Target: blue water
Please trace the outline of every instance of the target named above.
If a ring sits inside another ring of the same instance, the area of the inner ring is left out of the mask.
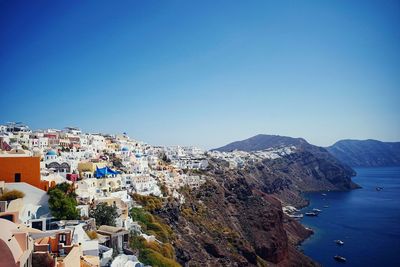
[[[317,208],[322,210],[318,217],[304,217],[301,222],[315,231],[314,235],[303,243],[301,247],[305,254],[309,256],[324,266],[400,266],[400,167],[394,168],[368,168],[356,169],[358,175],[352,179],[364,188],[347,192],[326,192],[326,197],[319,193],[311,193],[305,196],[312,202],[309,207],[305,208],[302,212]],[[347,263],[338,263],[333,259],[333,255],[340,255],[347,258]],[[337,239],[343,240],[346,244],[339,246],[333,242]],[[384,187],[383,191],[376,191],[376,186]],[[323,207],[329,205],[328,209]]]

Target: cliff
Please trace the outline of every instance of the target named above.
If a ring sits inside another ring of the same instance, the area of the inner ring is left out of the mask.
[[[251,163],[247,163],[240,172],[246,175],[253,185],[257,185],[262,190],[267,193],[277,195],[283,202],[298,206],[304,206],[306,203],[300,195],[301,192],[318,191],[339,190],[350,190],[360,187],[350,180],[356,174],[353,169],[336,158],[324,148],[312,145],[302,138],[296,138],[272,135],[258,135],[245,140],[234,142],[223,147],[214,150],[221,151],[231,151],[235,150],[250,151],[256,151],[280,148],[285,147],[295,147],[294,153],[287,154],[273,160],[267,158],[261,162]]]
[[[167,205],[156,214],[172,227],[175,237],[173,242],[177,261],[184,266],[318,266],[314,261],[301,253],[296,247],[300,242],[312,234],[298,222],[290,218],[282,212],[282,205],[292,205],[300,207],[308,204],[302,196],[303,191],[348,190],[358,187],[350,179],[356,174],[351,168],[334,158],[326,149],[314,146],[301,139],[261,136],[265,141],[261,147],[251,143],[251,149],[267,149],[278,147],[290,146],[290,153],[283,153],[279,157],[265,158],[257,161],[246,153],[244,157],[252,158],[241,167],[233,168],[226,159],[210,156],[208,160],[210,164],[209,169],[201,174],[206,178],[206,183],[196,189],[183,188],[180,193],[184,196],[184,203],[170,199]],[[272,140],[279,141],[275,146]],[[235,146],[244,147],[236,142]],[[234,147],[229,145],[228,151]]]
[[[333,145],[327,148],[329,152],[341,161],[353,167],[375,167],[396,166],[400,166],[400,142],[383,142],[375,140],[342,140],[337,142]]]
[[[158,215],[166,220],[173,230],[176,238],[174,244],[177,260],[184,266],[317,266],[314,262],[296,249],[297,243],[311,234],[298,223],[290,219],[283,214],[281,205],[279,200],[255,188],[240,174],[228,171],[215,164],[212,170],[208,173],[209,177],[207,182],[198,189],[191,190],[187,188],[181,192],[185,198],[185,204],[169,203]],[[298,230],[287,230],[285,225],[291,225],[287,228]]]
[[[282,211],[282,203],[303,206],[307,203],[301,196],[301,192],[312,190],[347,190],[356,186],[350,181],[354,171],[332,159],[330,155],[325,155],[326,151],[321,152],[327,159],[315,152],[300,151],[279,159],[266,160],[254,165],[250,165],[243,169],[229,169],[225,161],[210,159],[210,169],[202,175],[207,176],[207,182],[199,188],[191,190],[187,187],[181,192],[185,199],[185,203],[171,202],[157,215],[163,218],[172,228],[176,237],[174,244],[177,260],[184,266],[241,266],[317,266],[317,264],[297,250],[296,246],[311,234],[301,224],[285,215]]]

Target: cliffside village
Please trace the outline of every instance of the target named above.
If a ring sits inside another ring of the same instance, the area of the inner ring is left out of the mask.
[[[297,147],[284,147],[253,152],[235,151],[228,152],[204,151],[195,147],[171,146],[153,146],[130,138],[125,134],[114,135],[89,133],[83,133],[79,128],[69,127],[62,130],[50,129],[31,131],[29,127],[20,123],[10,123],[0,126],[0,196],[14,190],[22,192],[25,196],[0,202],[0,250],[4,256],[0,257],[0,266],[32,266],[32,259],[40,254],[50,256],[52,262],[49,266],[67,267],[78,266],[132,266],[139,267],[144,266],[129,246],[130,235],[134,233],[149,242],[163,243],[153,235],[146,234],[142,229],[141,224],[133,219],[130,213],[132,208],[142,208],[132,197],[132,194],[165,198],[170,197],[182,203],[186,200],[179,192],[182,187],[197,188],[207,180],[203,172],[208,169],[210,159],[225,160],[230,168],[242,168],[266,159],[275,159],[293,153]],[[49,190],[66,183],[72,186],[80,220],[61,220],[54,217],[49,208]],[[113,225],[99,225],[89,213],[100,204],[116,207],[118,214]],[[95,232],[95,238],[88,234]]]
[[[17,190],[24,193],[25,197],[6,201],[0,201],[0,266],[32,266],[32,259],[35,254],[47,254],[51,256],[53,266],[67,267],[72,266],[144,266],[129,248],[128,241],[130,232],[137,233],[147,240],[159,242],[154,236],[145,234],[138,223],[131,218],[129,211],[132,207],[141,207],[131,197],[133,193],[162,197],[171,196],[180,201],[185,201],[178,191],[182,186],[197,187],[206,181],[200,172],[208,168],[208,162],[203,150],[193,147],[173,146],[169,147],[153,146],[129,138],[126,134],[114,135],[83,133],[79,128],[69,127],[62,130],[50,129],[31,131],[29,127],[18,123],[0,124],[0,195],[11,190]],[[50,214],[47,191],[61,183],[67,183],[73,186],[78,204],[77,208],[80,214],[80,220],[57,220]],[[117,206],[118,217],[115,221],[115,226],[97,224],[89,215],[90,210],[102,203]],[[95,230],[97,238],[92,238],[87,234]]]
[[[209,151],[207,154],[208,156],[216,159],[220,159],[228,162],[230,169],[238,169],[243,168],[249,165],[251,165],[264,160],[271,160],[276,159],[293,153],[297,150],[295,146],[286,146],[288,147],[273,148],[257,151],[253,151],[249,152],[237,150],[232,151],[228,152],[214,151]]]

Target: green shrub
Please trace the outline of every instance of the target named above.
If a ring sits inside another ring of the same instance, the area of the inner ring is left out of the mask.
[[[97,204],[95,209],[91,209],[90,212],[90,217],[94,218],[96,222],[96,225],[99,226],[104,225],[115,226],[115,222],[118,217],[118,210],[116,206],[110,206],[106,204],[108,203],[100,203],[98,204]]]
[[[133,220],[141,222],[146,225],[154,221],[154,217],[149,213],[140,208],[132,208],[130,212],[130,214]]]
[[[170,259],[174,259],[175,255],[174,250],[171,244],[167,243],[166,244],[162,244],[155,242],[145,242],[145,247],[159,253],[163,256]]]
[[[163,242],[168,242],[171,238],[173,232],[171,228],[167,225],[163,223],[157,218],[148,212],[140,208],[133,208],[129,211],[131,216],[134,221],[138,221],[141,226],[143,231],[148,234],[150,235],[154,235],[157,239]]]
[[[75,190],[73,185],[66,182],[64,182],[59,184],[58,184],[48,190],[49,191],[46,193],[50,195],[51,191],[57,189],[63,192],[68,196],[72,198],[76,198],[77,194],[76,196]]]
[[[166,257],[165,257],[161,254],[153,250],[153,249],[146,248],[142,250],[141,250],[139,255],[139,259],[142,263],[153,266],[154,267],[180,267],[180,265],[175,261]]]
[[[147,231],[152,232],[153,232],[157,239],[163,242],[168,242],[172,231],[168,231],[171,229],[166,225],[162,225],[159,223],[150,223],[147,225]]]
[[[70,196],[58,188],[55,188],[48,192],[49,196],[49,202],[48,200],[50,210],[52,215],[57,219],[62,220],[75,220],[80,218],[79,212],[76,208],[77,202],[75,198]]]
[[[130,238],[130,246],[132,249],[136,249],[140,250],[145,248],[145,244],[146,240],[142,237],[138,235],[132,235]]]
[[[135,193],[133,195],[132,193],[132,198],[137,202],[143,206],[145,210],[152,212],[153,211],[160,210],[163,206],[163,202],[161,198],[154,196],[151,195],[149,196],[140,195]]]
[[[139,250],[139,258],[143,263],[148,264],[154,266],[178,266],[174,259],[175,257],[174,249],[172,245],[168,243],[163,244],[156,242],[148,242],[142,237],[138,235],[132,235],[130,238],[130,248],[134,249]]]

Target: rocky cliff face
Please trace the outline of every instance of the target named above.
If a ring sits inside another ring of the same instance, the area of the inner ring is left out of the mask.
[[[245,173],[248,179],[252,179],[252,184],[259,187],[268,194],[273,194],[286,203],[301,206],[307,204],[298,193],[313,191],[344,190],[349,190],[359,187],[351,181],[351,177],[356,174],[353,169],[336,158],[324,148],[312,145],[302,138],[296,138],[272,135],[258,135],[245,140],[234,142],[223,147],[214,150],[221,151],[231,151],[235,150],[248,151],[255,151],[288,146],[297,148],[295,152],[284,156],[274,160],[267,159],[260,163],[251,164],[247,164],[241,173]]]
[[[280,201],[274,197],[255,188],[240,174],[228,171],[223,168],[216,167],[209,174],[209,180],[202,187],[191,191],[187,189],[183,191],[186,200],[184,204],[171,203],[158,215],[165,219],[173,229],[176,235],[176,239],[174,244],[178,261],[184,266],[303,266],[316,266],[313,261],[299,252],[295,247],[297,242],[311,234],[303,228],[298,222],[290,220],[282,212]],[[291,231],[290,238],[285,225],[300,229],[301,234],[295,231]]]
[[[255,166],[249,166],[248,174],[255,177],[255,181],[260,182],[267,193],[277,195],[283,202],[297,206],[303,206],[304,203],[299,193],[314,191],[341,191],[354,189],[360,187],[350,180],[355,174],[354,170],[347,166],[342,164],[328,153],[325,149],[319,148],[313,150],[303,149],[298,150],[297,152],[275,160],[266,160]]]
[[[329,152],[341,161],[351,166],[356,167],[373,167],[396,166],[400,166],[400,142],[383,142],[375,140],[342,140],[327,148]]]
[[[178,262],[185,266],[316,266],[317,264],[297,250],[296,246],[311,234],[309,230],[305,229],[301,224],[285,215],[282,211],[282,205],[294,205],[299,207],[307,204],[301,193],[307,191],[334,190],[347,190],[358,187],[350,179],[355,173],[351,168],[342,164],[324,149],[313,146],[300,139],[295,151],[278,158],[253,161],[239,168],[230,168],[229,163],[222,159],[210,158],[210,169],[202,174],[207,177],[207,182],[199,188],[191,190],[187,188],[181,191],[186,201],[182,204],[172,201],[163,209],[157,215],[164,219],[172,228],[175,234],[174,245]]]

